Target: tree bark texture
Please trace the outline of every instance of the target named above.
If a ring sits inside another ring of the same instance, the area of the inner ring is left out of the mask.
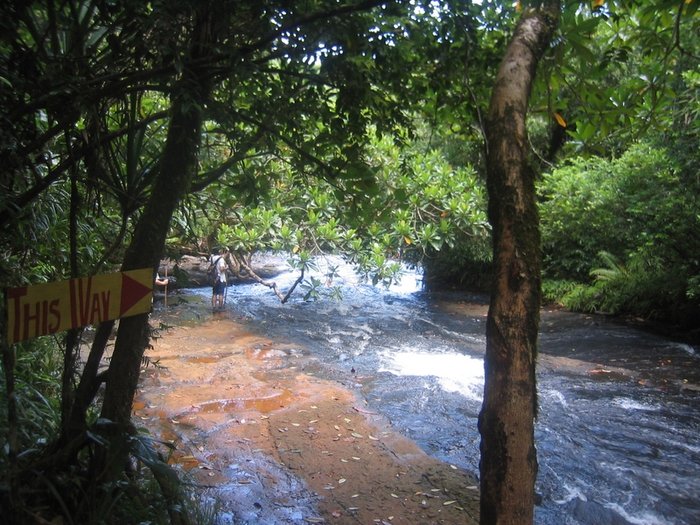
[[[481,487],[480,524],[532,524],[534,511],[534,487],[537,470],[537,461],[534,440],[534,421],[536,414],[535,358],[539,323],[541,261],[539,227],[533,172],[528,162],[526,119],[529,98],[538,62],[545,51],[558,22],[559,1],[551,1],[523,12],[498,70],[489,109],[486,133],[489,218],[492,226],[494,278],[487,323],[484,400],[479,418],[481,441],[480,481]]]

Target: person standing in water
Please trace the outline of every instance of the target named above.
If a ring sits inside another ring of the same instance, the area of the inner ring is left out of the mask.
[[[214,272],[214,279],[212,291],[212,309],[223,308],[224,304],[226,287],[228,283],[227,272],[228,265],[226,259],[229,255],[229,250],[225,246],[218,255],[212,255],[211,262]]]

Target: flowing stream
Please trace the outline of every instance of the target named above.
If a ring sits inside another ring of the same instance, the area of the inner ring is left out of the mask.
[[[543,310],[541,322],[538,374],[539,416],[536,425],[538,460],[536,523],[543,525],[643,524],[656,525],[697,525],[700,521],[700,358],[698,349],[609,321],[604,317]],[[344,382],[359,392],[372,410],[382,412],[398,430],[416,441],[427,453],[478,475],[479,439],[477,420],[483,393],[483,360],[487,298],[467,294],[422,292],[418,276],[409,271],[401,284],[387,289],[359,283],[350,269],[344,267],[339,282],[344,298],[303,302],[303,291],[296,292],[287,304],[281,304],[268,288],[254,284],[239,284],[228,288],[226,308],[232,315],[245,318],[268,337],[295,344],[318,365],[315,373]],[[274,278],[281,288],[289,285],[297,276],[290,273]],[[209,298],[208,288],[181,292]]]

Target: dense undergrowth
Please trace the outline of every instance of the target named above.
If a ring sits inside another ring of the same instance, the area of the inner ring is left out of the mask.
[[[5,525],[40,524],[93,525],[180,524],[214,524],[218,505],[215,501],[207,502],[198,497],[197,487],[184,474],[168,465],[169,444],[154,441],[144,429],[138,429],[128,438],[129,462],[119,479],[105,483],[96,483],[97,474],[90,469],[90,458],[111,444],[102,435],[101,428],[109,423],[93,417],[86,438],[88,442],[70,468],[53,468],[55,450],[50,446],[60,431],[61,409],[61,381],[62,353],[58,342],[50,336],[14,345],[16,357],[14,375],[16,418],[8,418],[8,403],[0,403],[0,436],[15,436],[11,451],[9,440],[3,439],[3,452],[0,457],[0,515]],[[7,392],[4,372],[0,380],[0,390]]]

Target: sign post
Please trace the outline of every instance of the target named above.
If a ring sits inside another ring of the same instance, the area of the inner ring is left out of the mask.
[[[151,267],[129,271],[72,279],[64,281],[6,289],[7,317],[7,339],[9,344],[86,325],[98,324],[104,321],[150,312],[152,305],[153,273]]]

